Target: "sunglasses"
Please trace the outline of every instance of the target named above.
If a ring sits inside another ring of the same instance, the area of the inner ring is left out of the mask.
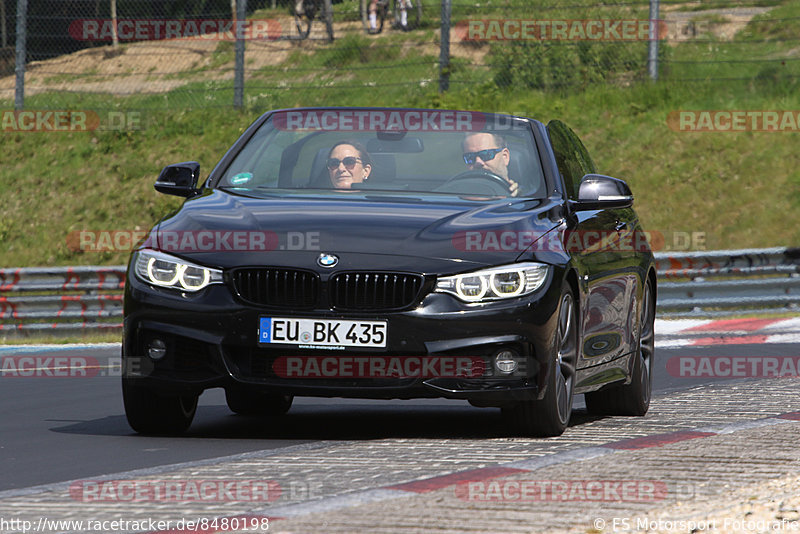
[[[359,158],[355,157],[346,157],[340,160],[336,158],[328,158],[326,164],[328,169],[333,170],[338,168],[340,164],[343,164],[348,171],[353,169],[357,163],[363,161]]]
[[[487,149],[475,152],[469,152],[462,154],[466,165],[474,165],[478,157],[484,162],[491,161],[496,155],[504,150],[503,148],[495,148],[491,149]]]

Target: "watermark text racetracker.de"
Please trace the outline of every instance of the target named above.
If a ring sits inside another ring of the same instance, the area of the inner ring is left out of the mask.
[[[465,481],[458,484],[455,489],[456,496],[461,500],[483,502],[637,502],[639,503],[663,501],[669,492],[665,481],[651,480],[537,480],[500,479],[487,481]]]
[[[739,378],[800,378],[800,356],[699,356],[683,355],[670,357],[667,361],[666,368],[670,376],[681,378],[718,378],[722,379]]]
[[[99,359],[91,356],[77,355],[50,356],[45,355],[9,355],[0,357],[0,378],[71,378],[82,379],[98,377],[118,377],[122,375],[122,359],[118,356],[111,356],[104,359]],[[141,363],[136,359],[126,359],[125,366],[130,369],[137,369]]]
[[[18,132],[53,132],[58,133],[100,131],[135,131],[145,129],[143,113],[139,111],[106,111],[84,110],[61,110],[31,109],[29,110],[0,110],[0,130],[5,133]]]
[[[87,230],[70,231],[66,239],[66,247],[73,252],[130,252],[139,246],[156,247],[165,252],[247,252],[321,250],[323,234],[317,231],[224,230]],[[706,250],[706,233],[701,231],[634,231],[628,232],[593,230],[589,231],[545,232],[530,230],[493,229],[460,231],[454,234],[451,240],[453,248],[463,252],[508,251],[512,252],[537,251],[601,252],[606,251],[675,251]]]
[[[452,244],[455,249],[465,252],[507,251],[512,252],[535,251],[561,252],[566,251],[577,253],[620,251],[643,252],[648,250],[657,251],[706,250],[706,233],[701,231],[673,231],[669,232],[649,231],[638,231],[622,232],[615,230],[589,230],[549,231],[497,229],[495,230],[470,230],[457,232],[452,239]]]
[[[66,242],[68,250],[84,252],[123,252],[132,251],[141,243],[145,246],[155,247],[164,252],[186,253],[193,252],[260,252],[280,250],[292,251],[305,250],[320,250],[320,231],[299,231],[277,232],[266,230],[232,230],[218,229],[214,230],[159,230],[150,232],[143,230],[77,230],[68,234]]]
[[[676,110],[670,112],[667,117],[667,124],[672,131],[681,132],[800,132],[800,110]]]
[[[149,41],[192,38],[201,40],[222,41],[233,41],[238,39],[256,41],[275,40],[281,37],[282,31],[280,22],[276,19],[252,19],[239,21],[228,19],[118,19],[80,19],[70,22],[69,33],[72,38],[79,41],[100,41],[111,42],[115,38],[120,41]]]
[[[667,35],[666,22],[661,20],[585,19],[581,20],[553,19],[471,19],[458,22],[455,27],[456,36],[461,40],[477,42],[484,41],[644,41],[664,39]]]
[[[281,378],[411,378],[430,378],[439,377],[458,378],[474,378],[483,376],[486,372],[486,364],[482,358],[466,356],[400,356],[365,355],[361,356],[279,356],[273,364],[273,371]]]
[[[463,132],[480,131],[486,124],[486,115],[482,113],[462,111],[372,110],[353,111],[349,110],[338,111],[328,110],[324,111],[310,110],[308,111],[289,111],[277,113],[273,119],[276,127],[281,130],[292,131],[346,131],[350,132],[373,131],[430,131]]]
[[[71,519],[67,520],[41,517],[36,520],[0,517],[0,532],[18,532],[22,534],[37,533],[76,532],[108,533],[117,532],[164,532],[194,534],[217,532],[239,532],[264,533],[269,531],[270,521],[268,516],[254,514],[223,517],[197,517],[174,519],[163,519],[147,518],[131,520],[120,517],[109,519]]]
[[[361,110],[300,110],[280,111],[275,113],[272,120],[275,127],[280,130],[291,131],[326,131],[349,132],[393,131],[418,132],[458,132],[462,133],[488,131],[500,132],[507,131],[531,131],[528,122],[515,120],[514,115],[522,117],[534,115],[528,112],[508,113],[501,111],[495,113],[443,110],[421,110],[367,109]]]
[[[127,479],[123,480],[81,480],[72,483],[69,488],[70,498],[84,503],[95,502],[270,502],[280,499],[283,492],[280,484],[273,480],[234,479],[230,480],[210,479],[146,479],[138,480]]]

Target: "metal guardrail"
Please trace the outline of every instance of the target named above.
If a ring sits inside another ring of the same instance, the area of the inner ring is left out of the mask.
[[[96,266],[81,267],[0,269],[0,338],[46,335],[66,336],[90,332],[117,331],[121,329],[123,294],[126,272],[125,266],[100,267]]]
[[[800,310],[800,249],[774,248],[762,249],[677,253],[656,253],[659,280],[657,308],[660,317],[704,316]],[[120,332],[126,266],[88,267],[0,269],[0,338],[46,335],[66,336],[90,332]]]
[[[731,250],[682,253],[656,253],[659,280],[657,308],[661,317],[682,317],[728,315],[736,313],[755,313],[790,311],[800,311],[800,248],[772,248],[765,249]]]

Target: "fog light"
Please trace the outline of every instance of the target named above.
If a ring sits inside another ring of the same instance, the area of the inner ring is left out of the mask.
[[[147,348],[147,354],[152,360],[156,361],[162,359],[166,354],[167,347],[165,342],[161,339],[155,338],[150,341]]]
[[[517,355],[514,351],[508,350],[502,350],[495,354],[494,361],[495,359],[495,368],[501,373],[506,374],[510,374],[516,371],[518,367]]]

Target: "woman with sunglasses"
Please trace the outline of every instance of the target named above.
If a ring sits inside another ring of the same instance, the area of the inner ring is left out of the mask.
[[[364,146],[357,142],[351,141],[343,141],[334,145],[331,149],[326,163],[332,185],[338,189],[350,189],[353,184],[361,183],[367,180],[372,170],[372,163],[371,158]]]

